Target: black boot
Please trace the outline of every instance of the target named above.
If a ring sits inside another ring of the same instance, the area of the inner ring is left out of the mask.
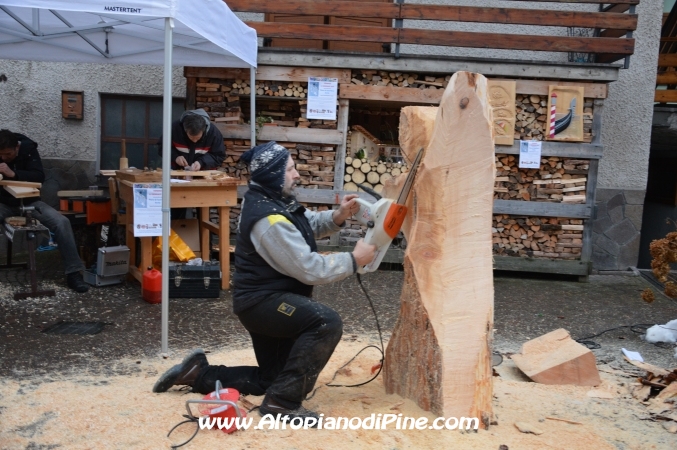
[[[269,414],[275,417],[280,413],[282,420],[290,421],[296,418],[300,418],[305,423],[306,419],[315,419],[314,423],[309,424],[313,428],[317,427],[319,416],[316,412],[308,410],[301,405],[294,409],[289,409],[280,404],[273,399],[267,394],[259,408],[259,412],[262,417]]]
[[[84,280],[80,272],[75,272],[67,274],[66,278],[68,287],[74,290],[79,293],[84,293],[89,290],[89,286]]]
[[[209,366],[205,353],[202,349],[195,349],[189,355],[185,357],[181,364],[177,364],[167,371],[158,379],[153,388],[154,393],[166,392],[171,387],[184,385],[193,387],[198,374],[205,368]]]

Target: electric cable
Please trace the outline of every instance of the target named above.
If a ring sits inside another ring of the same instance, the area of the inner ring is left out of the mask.
[[[656,324],[636,324],[632,325],[628,325],[620,326],[605,330],[597,334],[574,340],[590,349],[597,349],[601,348],[601,345],[590,339],[600,336],[608,332],[620,329],[626,328],[630,328],[631,331],[638,334],[645,334],[647,329],[655,325]]]
[[[368,345],[363,348],[347,362],[338,369],[335,372],[332,378],[325,386],[334,387],[357,387],[365,385],[371,382],[378,377],[382,370],[385,358],[384,346],[382,332],[375,307],[369,294],[362,282],[360,274],[358,272],[356,276],[359,284],[363,292],[369,303],[374,316],[379,337],[380,343],[380,347],[373,344]],[[356,384],[348,385],[336,384],[332,384],[339,372],[353,362],[361,353],[370,348],[376,348],[381,353],[381,357],[378,370],[373,377],[366,381]],[[305,400],[311,400],[321,386],[315,389]]]

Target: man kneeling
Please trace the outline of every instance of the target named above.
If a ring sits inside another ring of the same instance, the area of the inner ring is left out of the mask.
[[[346,195],[337,210],[316,213],[307,210],[294,198],[294,189],[300,178],[288,150],[273,141],[256,147],[243,154],[241,159],[250,166],[251,179],[242,206],[236,246],[233,303],[234,312],[251,336],[258,366],[225,367],[209,365],[203,350],[195,350],[182,361],[160,377],[153,388],[153,392],[164,392],[174,385],[189,385],[197,392],[206,394],[214,391],[216,380],[246,395],[266,395],[259,409],[260,415],[271,414],[289,418],[319,418],[318,414],[303,407],[302,402],[313,389],[318,376],[331,356],[342,335],[341,317],[332,309],[311,299],[313,286],[341,280],[356,272],[358,266],[367,264],[374,259],[375,246],[358,241],[352,253],[347,252],[322,255],[318,253],[315,239],[339,231],[347,218],[359,211],[355,194]]]

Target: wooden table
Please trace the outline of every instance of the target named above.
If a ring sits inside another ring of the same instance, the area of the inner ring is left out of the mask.
[[[197,180],[186,183],[171,183],[170,208],[197,208],[199,213],[200,247],[202,259],[208,260],[210,253],[209,232],[217,234],[219,239],[219,260],[222,273],[221,289],[228,289],[230,280],[229,275],[230,271],[229,248],[230,219],[229,215],[230,207],[237,205],[237,180],[230,179],[225,181],[215,180]],[[119,180],[119,195],[126,205],[126,221],[127,245],[130,249],[131,260],[136,261],[136,242],[134,237],[133,216],[134,203],[133,198],[133,182],[125,180]],[[130,263],[130,272],[137,280],[142,281],[143,274],[152,264],[152,237],[140,237],[140,244],[141,259],[138,267]],[[213,207],[218,209],[219,224],[210,221],[208,210]]]

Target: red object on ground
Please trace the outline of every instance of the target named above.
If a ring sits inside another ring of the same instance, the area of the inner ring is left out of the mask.
[[[142,298],[149,303],[158,304],[156,303],[161,303],[162,297],[162,276],[161,272],[153,268],[149,269],[143,274],[142,291]]]
[[[200,404],[198,408],[201,414],[206,415],[212,418],[219,418],[226,419],[230,418],[235,419],[237,417],[237,413],[232,405],[228,405],[215,403],[213,404]],[[219,394],[218,399],[223,400],[227,400],[235,403],[239,400],[240,392],[232,388],[224,388],[219,390]],[[238,430],[234,419],[231,425],[229,428],[222,428],[222,431],[226,433],[231,433]],[[215,391],[203,397],[203,400],[217,400],[216,391]],[[239,407],[242,418],[246,417],[246,411],[240,408]]]

